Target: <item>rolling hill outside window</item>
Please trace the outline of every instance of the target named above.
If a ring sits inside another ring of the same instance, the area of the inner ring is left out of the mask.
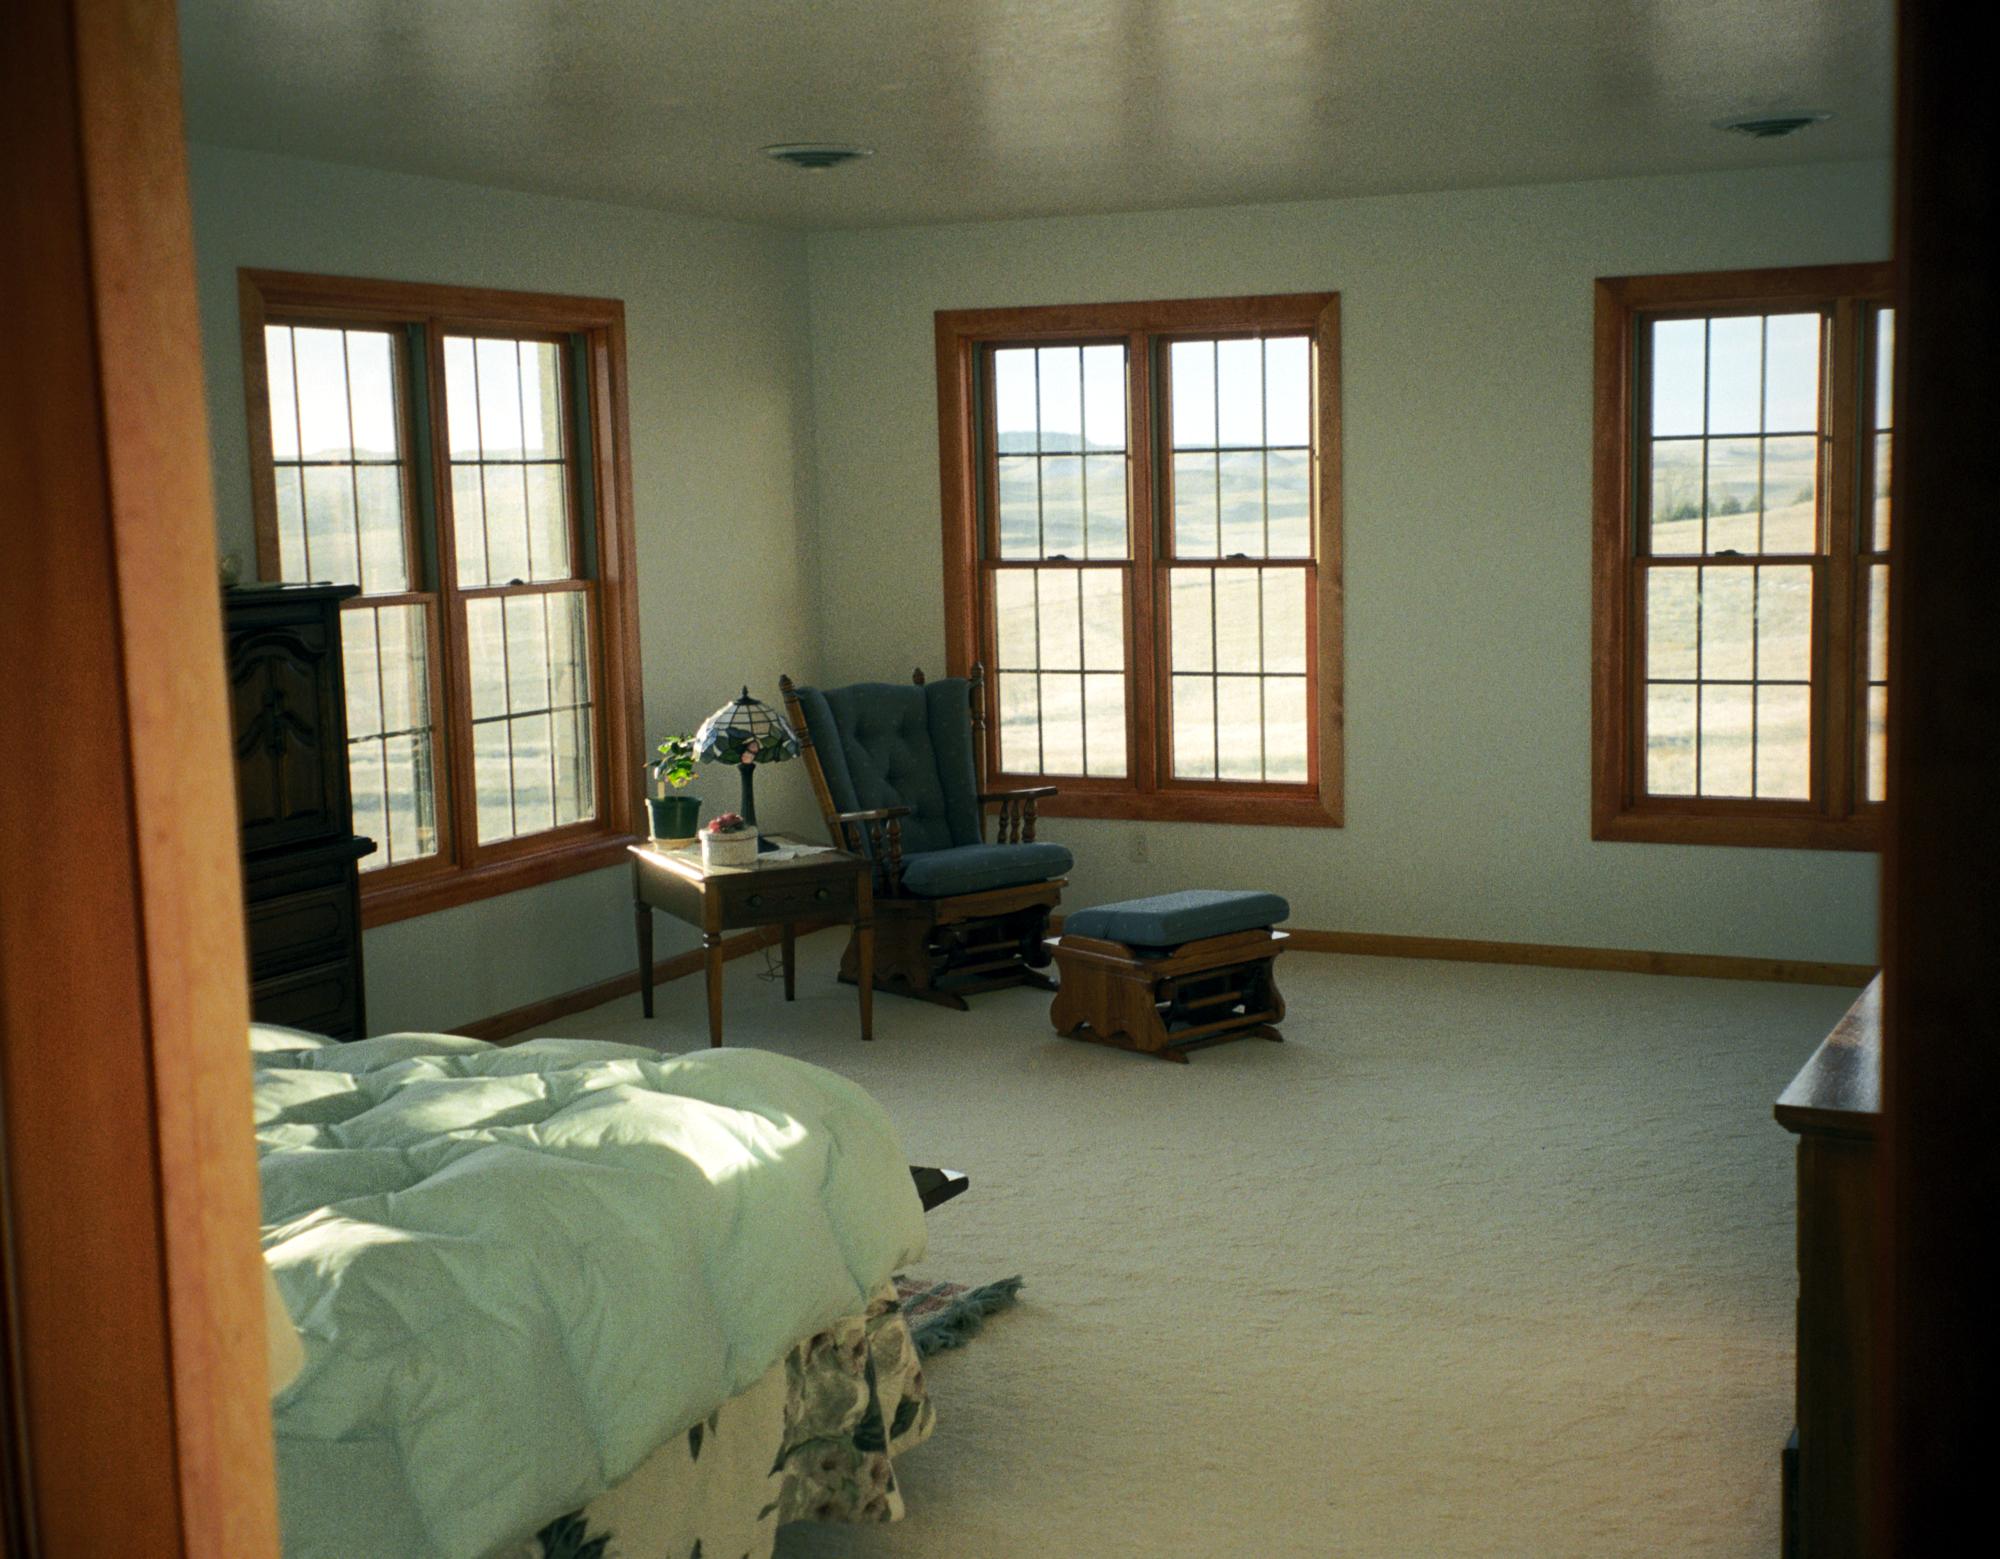
[[[1337,297],[1314,295],[939,313],[949,653],[953,670],[987,669],[989,772],[1061,787],[1047,810],[1077,815],[1326,825],[1340,822]]]
[[[1887,267],[1858,266],[1607,280],[1598,282],[1594,822],[1598,839],[1873,849],[1884,787],[1894,320]]]
[[[614,302],[244,272],[242,290],[259,572],[264,579],[356,584],[341,621],[355,830],[378,841],[363,881],[364,915],[373,923],[539,882],[613,859],[632,829],[638,736],[623,406],[622,307]]]

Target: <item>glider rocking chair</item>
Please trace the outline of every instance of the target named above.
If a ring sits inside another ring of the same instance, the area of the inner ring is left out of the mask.
[[[1048,786],[988,791],[983,784],[985,732],[982,667],[975,666],[970,677],[927,680],[919,669],[910,684],[868,683],[823,690],[779,682],[832,841],[874,863],[875,986],[964,1011],[968,994],[1022,984],[1053,991],[1044,936],[1074,859],[1067,847],[1035,840],[1037,802],[1056,791]],[[848,984],[857,981],[857,950],[851,938],[839,974]],[[997,841],[986,843],[987,809],[997,808]]]

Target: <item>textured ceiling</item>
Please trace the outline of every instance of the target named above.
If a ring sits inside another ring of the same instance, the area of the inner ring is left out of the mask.
[[[196,141],[798,227],[845,227],[1239,203],[1881,157],[1891,150],[1891,0],[835,0],[182,0],[187,122]],[[808,175],[766,160],[761,145],[795,140],[861,141],[879,155],[844,169]],[[1709,128],[1716,119],[1788,109],[1832,110],[1834,119],[1788,140],[1758,142]]]

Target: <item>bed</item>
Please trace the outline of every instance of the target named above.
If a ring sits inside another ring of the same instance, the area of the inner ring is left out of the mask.
[[[903,1513],[894,1459],[931,1433],[923,1374],[889,1280],[924,1251],[923,1214],[900,1147],[882,1109],[846,1078],[782,1056],[736,1047],[676,1057],[605,1042],[540,1040],[504,1049],[453,1036],[401,1034],[346,1044],[262,1026],[251,1033],[267,1265],[303,1348],[296,1375],[274,1396],[281,1515],[287,1558],[678,1559],[769,1555],[778,1525],[791,1519],[889,1520]]]

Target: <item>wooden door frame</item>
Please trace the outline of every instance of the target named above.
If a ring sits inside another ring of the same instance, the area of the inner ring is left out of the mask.
[[[10,300],[11,371],[0,375],[0,482],[9,520],[0,530],[0,867],[0,1117],[11,1398],[0,1406],[14,1459],[9,1553],[275,1556],[278,1538],[258,1247],[241,895],[175,21],[171,0],[13,0],[0,10],[0,114],[8,149],[0,195],[0,286]]]
[[[2000,564],[1983,451],[1997,412],[1991,344],[1998,329],[1990,247],[2000,169],[1986,114],[1985,51],[1967,48],[1957,9],[1924,0],[1899,4],[1895,245],[1898,261],[1887,804],[1882,890],[1885,1177],[1879,1406],[1882,1428],[1874,1555],[1948,1554],[1991,1525],[1981,1452],[1991,1412],[1984,1357],[1991,1344],[1991,1288],[1981,1255],[2000,1187],[2000,1148],[1993,1117],[2000,1077],[1991,968],[2000,939],[2000,702],[1993,670],[1991,602]]]

